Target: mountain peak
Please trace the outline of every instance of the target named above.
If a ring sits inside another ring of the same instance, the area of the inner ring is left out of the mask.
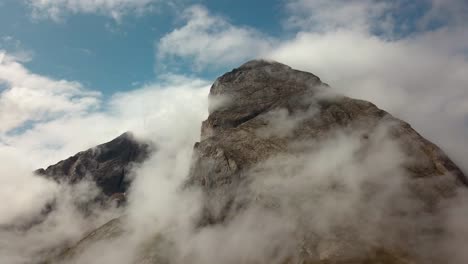
[[[380,247],[386,252],[414,253],[412,244],[421,239],[436,241],[440,239],[435,233],[428,239],[425,224],[428,216],[434,219],[442,215],[436,209],[439,204],[445,203],[454,198],[457,190],[466,188],[466,177],[456,165],[435,145],[424,138],[405,122],[396,118],[369,102],[342,96],[317,96],[321,92],[326,92],[331,89],[313,74],[296,70],[279,63],[259,60],[249,62],[218,78],[211,88],[210,97],[225,97],[225,103],[212,111],[202,126],[202,139],[194,148],[195,157],[187,183],[201,188],[205,195],[205,206],[200,225],[210,226],[214,223],[227,223],[244,211],[259,208],[287,215],[286,220],[299,219],[296,228],[297,240],[307,246],[307,252],[315,252],[305,262],[319,263],[315,256],[327,263],[378,263],[381,259],[370,261],[366,255]],[[339,225],[330,227],[330,232],[313,238],[324,230],[312,220],[317,215],[325,216],[337,208],[327,208],[327,198],[333,199],[332,203],[346,211],[351,207],[351,214],[360,216],[347,222],[345,214],[330,215],[328,220]],[[372,224],[376,237],[392,237],[393,241],[374,240],[369,242],[359,238],[370,226],[352,225],[353,221]],[[429,229],[444,230],[445,226],[435,223]],[[360,194],[343,199],[351,189]],[[380,215],[381,220],[373,223],[375,211]],[[407,234],[411,239],[403,240],[399,234]],[[414,263],[428,263],[416,257]],[[399,259],[398,254],[391,253],[392,258]],[[358,199],[357,205],[349,202],[354,199]],[[418,202],[417,208],[407,205]],[[396,259],[393,263],[408,263]],[[349,147],[356,148],[347,154]],[[395,222],[420,224],[396,224]],[[388,194],[388,188],[394,193]]]
[[[59,162],[44,169],[40,169],[35,172],[38,174],[43,175],[58,182],[77,183],[89,177],[94,181],[104,194],[109,197],[116,193],[125,193],[129,185],[126,178],[131,165],[135,162],[142,162],[149,155],[149,145],[136,140],[131,132],[126,132],[112,140],[89,149],[78,153],[73,156]]]
[[[255,59],[248,61],[243,64],[236,69],[248,69],[266,67],[276,67],[291,68],[289,66],[273,60],[261,59]]]
[[[286,65],[274,61],[258,60],[252,60],[233,70],[221,76],[215,81],[210,90],[210,104],[214,105],[221,99],[225,103],[218,107],[210,107],[210,115],[207,121],[204,122],[202,129],[202,137],[204,138],[221,128],[234,127],[258,115],[269,111],[275,108],[288,108],[288,105],[297,104],[309,104],[302,99],[314,97],[314,94],[328,88],[316,75],[306,72],[293,69]]]

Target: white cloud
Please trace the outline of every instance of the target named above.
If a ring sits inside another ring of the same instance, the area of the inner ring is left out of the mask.
[[[131,13],[144,13],[154,8],[154,4],[160,2],[159,0],[23,0],[29,5],[32,10],[34,17],[39,18],[44,17],[52,19],[56,21],[60,21],[66,13],[76,14],[80,13],[91,14],[98,14],[108,16],[118,21],[124,15]]]
[[[315,31],[326,31],[333,30],[337,28],[352,28],[366,31],[371,29],[380,28],[385,25],[385,16],[386,12],[393,8],[395,3],[391,4],[390,1],[358,0],[291,0],[286,2],[286,8],[290,15],[286,21],[286,26],[311,29]]]
[[[87,111],[96,107],[99,103],[100,93],[86,90],[79,83],[62,80],[56,80],[29,72],[23,65],[14,58],[0,50],[0,84],[5,87],[0,91],[0,132],[5,132],[18,127],[29,121],[42,121],[66,114],[70,115]]]
[[[7,224],[17,223],[18,221],[27,220],[33,215],[38,215],[43,208],[44,204],[52,199],[55,194],[56,185],[43,178],[35,177],[32,175],[33,167],[25,161],[10,147],[0,146],[0,156],[4,163],[0,168],[0,183],[1,187],[0,198],[7,202],[0,206],[0,226]],[[26,185],[30,187],[25,188]]]
[[[237,26],[232,25],[227,19],[209,13],[207,9],[201,6],[193,6],[183,11],[182,18],[187,22],[182,26],[162,37],[157,45],[157,58],[160,64],[164,65],[178,59],[191,59],[196,69],[202,69],[208,66],[222,66],[236,64],[255,56],[263,54],[270,49],[273,39],[249,27]]]
[[[0,53],[5,53],[5,50],[8,54],[8,56],[14,58],[16,61],[21,62],[27,62],[31,60],[32,60],[33,55],[32,51],[25,48],[24,47],[22,42],[14,37],[10,35],[6,35],[2,37],[0,37]],[[0,55],[0,58],[5,56],[4,55]],[[4,59],[0,59],[0,63],[2,60]]]
[[[381,14],[382,2],[370,1],[354,1],[346,7],[339,7],[338,3],[343,1],[319,1],[293,0],[289,2],[296,9],[290,9],[291,17],[296,21],[308,20],[301,24],[300,30],[295,37],[285,40],[273,49],[267,57],[316,74],[335,89],[351,97],[368,100],[411,124],[426,137],[442,147],[459,166],[468,171],[467,149],[468,135],[468,91],[466,87],[468,83],[468,30],[459,23],[462,16],[458,12],[467,8],[468,4],[457,1],[426,1],[430,6],[420,19],[440,16],[450,11],[457,21],[447,22],[434,29],[427,28],[399,38],[393,38],[392,34],[374,35],[373,27],[380,24],[372,14]],[[318,24],[326,26],[321,29],[308,23],[310,19],[321,19]],[[397,22],[391,21],[391,28],[401,27]],[[386,10],[396,12],[399,4]],[[324,10],[317,7],[324,4]],[[332,12],[333,8],[337,8],[337,12]],[[465,25],[468,20],[465,15]]]
[[[466,25],[466,21],[468,20],[468,3],[464,0],[425,0],[429,7],[429,10],[424,15],[418,22],[421,27],[426,27],[435,22],[437,23],[457,25],[463,26]]]
[[[403,1],[343,0],[324,1],[320,0],[289,0],[285,5],[288,16],[285,20],[288,29],[298,29],[294,37],[275,40],[252,29],[231,24],[227,19],[211,14],[203,7],[195,6],[186,10],[183,14],[186,24],[174,30],[160,40],[158,46],[158,57],[165,66],[174,59],[201,69],[216,66],[234,65],[248,59],[264,56],[316,74],[333,87],[346,95],[371,101],[393,114],[411,123],[417,130],[443,148],[463,169],[468,170],[468,145],[460,143],[468,141],[468,111],[467,106],[468,96],[466,87],[468,80],[468,32],[465,26],[468,22],[465,10],[468,6],[465,1],[456,0],[450,1],[425,0],[417,4]]]
[[[293,28],[298,28],[309,31],[320,32],[329,32],[338,29],[351,29],[355,31],[372,32],[380,32],[382,37],[391,38],[410,33],[415,33],[411,31],[422,31],[443,25],[465,25],[468,18],[468,6],[464,0],[431,0],[409,1],[399,0],[389,1],[367,0],[287,0],[285,6],[289,16],[285,21],[286,27]]]
[[[144,169],[135,184],[136,191],[129,198],[131,203],[135,199],[136,216],[142,224],[151,220],[155,210],[163,210],[162,206],[168,206],[163,201],[154,199],[158,194],[163,199],[172,199],[164,195],[175,195],[175,184],[180,182],[190,163],[193,144],[199,137],[201,122],[208,114],[208,99],[209,83],[203,80],[174,75],[166,75],[160,82],[152,84],[127,92],[116,94],[105,103],[98,104],[100,110],[89,112],[76,112],[70,115],[56,116],[49,120],[43,120],[22,133],[1,133],[0,156],[6,163],[0,167],[0,198],[11,201],[0,208],[0,228],[12,222],[26,221],[36,216],[48,201],[57,198],[57,209],[48,216],[46,221],[25,232],[19,232],[9,229],[0,229],[0,261],[7,263],[24,263],[32,258],[36,259],[48,249],[57,249],[69,242],[74,243],[89,231],[115,216],[115,211],[103,211],[84,219],[72,205],[77,197],[91,199],[96,195],[87,183],[72,188],[66,185],[58,185],[33,175],[32,171],[37,168],[47,166],[87,148],[108,141],[126,131],[133,131],[136,137],[155,142],[160,153]],[[176,179],[168,179],[164,182],[172,171]],[[36,74],[35,78],[46,78]],[[152,167],[156,163],[156,168]]]
[[[166,129],[176,129],[170,133],[167,131],[166,135],[186,130],[180,122],[181,128],[170,125],[162,125],[176,121],[168,117],[184,108],[184,112],[207,113],[207,97],[209,84],[207,81],[179,76],[171,76],[159,83],[151,84],[129,92],[115,94],[108,102],[98,105],[104,111],[80,112],[57,117],[38,123],[31,128],[20,134],[16,133],[11,135],[0,134],[4,145],[12,147],[10,151],[15,152],[37,168],[49,165],[85,149],[110,140],[124,132],[131,131],[138,137],[153,138],[161,133],[159,132]]]

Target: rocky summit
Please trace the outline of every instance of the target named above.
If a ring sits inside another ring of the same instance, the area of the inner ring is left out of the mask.
[[[211,258],[203,258],[198,246],[188,255],[184,249],[190,242],[178,243],[169,235],[163,239],[170,248],[162,250],[159,243],[140,254],[160,257],[137,256],[135,263],[342,263],[350,264],[385,263],[445,263],[449,254],[445,246],[452,232],[447,224],[447,209],[458,202],[458,195],[466,189],[467,178],[442,150],[419,134],[409,125],[369,102],[338,95],[318,77],[277,62],[254,59],[218,78],[211,87],[209,115],[202,125],[200,142],[195,143],[191,168],[180,192],[198,188],[202,193],[202,212],[195,218],[192,233],[197,234],[206,230],[230,230],[209,250]],[[83,177],[80,168],[96,167],[91,174],[102,183],[109,171],[122,175],[122,168],[130,161],[139,161],[138,146],[122,138],[120,146],[100,155],[91,150],[45,170],[46,175],[71,175],[71,180]],[[101,232],[118,229],[121,220],[111,222],[79,242],[80,251],[84,251],[99,237],[109,237]],[[121,192],[120,179],[101,186],[106,193]],[[244,243],[253,250],[237,251]],[[71,258],[75,251],[72,247],[64,256]],[[240,238],[235,245],[229,242],[233,237]],[[102,167],[96,166],[104,160],[111,160]],[[163,230],[159,230],[159,237],[168,234]]]

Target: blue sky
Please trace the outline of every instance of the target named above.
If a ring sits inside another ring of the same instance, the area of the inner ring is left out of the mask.
[[[375,0],[264,0],[255,1],[237,0],[200,1],[184,0],[0,0],[0,154],[3,147],[28,155],[32,164],[47,164],[114,137],[127,130],[148,133],[176,106],[204,104],[210,86],[216,77],[252,58],[273,59],[317,75],[339,92],[352,97],[372,101],[380,107],[409,122],[422,134],[441,146],[458,161],[465,162],[468,154],[468,3],[464,0],[379,1]],[[160,99],[166,97],[177,102],[161,103]],[[176,98],[186,98],[187,102],[182,103]]]
[[[285,7],[287,1],[280,0],[240,1],[227,0],[211,1],[179,1],[172,4],[159,4],[153,11],[146,11],[142,14],[125,14],[118,21],[105,13],[93,12],[80,12],[69,14],[65,11],[59,21],[42,17],[34,17],[30,1],[2,0],[0,11],[0,33],[13,39],[14,43],[2,43],[2,48],[14,51],[18,49],[30,52],[31,60],[24,64],[33,72],[60,79],[77,80],[90,89],[102,91],[106,95],[110,95],[116,91],[125,91],[158,78],[159,70],[154,66],[161,62],[154,56],[158,40],[182,23],[179,16],[183,9],[195,4],[203,5],[213,14],[222,16],[232,24],[250,27],[270,36],[280,39],[288,38],[298,32],[296,28],[285,28],[284,24],[289,14]],[[414,21],[420,18],[430,6],[423,0],[416,4],[407,4],[397,12],[392,14],[398,22],[397,34],[410,34],[417,31]],[[212,79],[235,65],[225,65],[227,66],[195,72],[200,76]],[[187,67],[181,71],[185,74],[190,74],[193,68]],[[383,34],[378,29],[375,34]],[[15,43],[20,43],[17,47]]]
[[[12,43],[2,43],[3,48],[9,50],[22,49],[31,52],[31,60],[24,64],[33,72],[61,79],[77,80],[91,89],[102,91],[106,96],[118,91],[128,90],[143,83],[150,82],[159,76],[155,67],[158,62],[154,55],[157,40],[172,30],[180,23],[177,15],[186,4],[177,4],[177,7],[162,5],[159,10],[151,11],[141,15],[126,15],[119,21],[105,15],[80,13],[72,15],[68,15],[58,22],[50,19],[32,18],[31,10],[26,1],[3,0],[0,10],[0,31],[3,36],[8,36],[20,44],[18,48]],[[238,1],[223,0],[219,1],[202,1],[200,2],[214,13],[224,16],[233,23],[253,27],[272,35],[279,36],[283,33],[280,20],[284,13],[281,8],[281,2],[261,0],[253,4],[249,1]],[[227,68],[196,73],[207,78],[213,78]]]

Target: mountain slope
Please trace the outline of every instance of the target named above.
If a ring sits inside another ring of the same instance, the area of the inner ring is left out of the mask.
[[[115,194],[124,193],[128,190],[129,183],[126,178],[133,163],[140,163],[148,157],[149,153],[149,144],[137,142],[134,138],[131,133],[127,132],[114,139],[111,141],[81,152],[65,160],[59,162],[44,169],[37,170],[36,173],[59,182],[64,182],[74,184],[86,179],[93,181],[104,194],[109,197]]]
[[[279,214],[281,219],[297,219],[295,232],[301,234],[294,239],[305,241],[308,256],[304,259],[334,261],[339,256],[349,260],[360,256],[359,252],[372,255],[375,249],[385,249],[391,252],[400,252],[404,255],[410,254],[416,259],[433,258],[425,251],[435,245],[445,231],[441,207],[456,194],[458,189],[466,187],[466,177],[458,167],[435,145],[422,137],[408,124],[392,116],[369,102],[336,95],[314,75],[295,70],[285,65],[274,62],[252,61],[220,77],[211,88],[210,97],[223,97],[228,103],[210,113],[202,128],[202,142],[195,144],[195,159],[187,185],[201,186],[205,194],[205,212],[201,221],[202,225],[233,221],[241,212],[260,207]],[[326,227],[313,223],[314,219],[327,221]],[[340,203],[332,206],[322,205],[329,202]],[[364,234],[365,227],[373,230],[368,234]],[[334,207],[346,207],[336,212]],[[315,217],[316,213],[328,216]],[[311,234],[316,237],[309,240]]]
[[[448,209],[459,202],[458,195],[466,190],[466,177],[442,150],[416,132],[411,126],[368,102],[337,95],[315,75],[295,70],[281,63],[258,60],[249,62],[218,78],[210,90],[210,115],[202,125],[201,141],[195,144],[191,170],[180,193],[200,188],[203,195],[201,213],[182,242],[165,230],[156,230],[163,238],[136,257],[145,260],[145,254],[164,255],[162,262],[155,258],[145,263],[344,263],[349,264],[382,263],[450,263],[446,245],[457,245],[449,242],[454,227],[447,224]],[[95,244],[94,239],[80,241],[79,246],[82,250]],[[106,237],[105,227],[91,237]],[[163,250],[159,245],[161,240],[171,242]]]

